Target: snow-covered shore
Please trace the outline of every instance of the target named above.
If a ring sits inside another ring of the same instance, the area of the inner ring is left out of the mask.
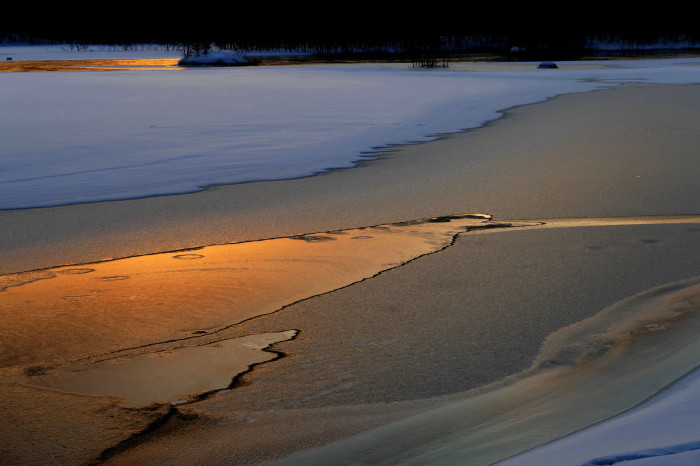
[[[0,116],[0,200],[0,210],[192,192],[211,185],[302,177],[333,169],[351,167],[377,148],[434,139],[436,134],[474,128],[499,117],[501,110],[548,99],[562,93],[581,92],[632,82],[653,83],[700,83],[696,59],[670,59],[666,60],[559,63],[559,70],[536,70],[536,63],[507,64],[495,71],[492,64],[460,70],[459,64],[443,70],[416,70],[403,65],[323,65],[221,69],[191,69],[168,73],[129,71],[114,73],[67,72],[63,73],[1,73],[0,98],[5,110]]]
[[[647,402],[619,416],[502,462],[501,466],[525,466],[537,464],[578,465],[608,465],[620,463],[651,466],[699,464],[700,460],[700,403],[700,371],[696,370]]]

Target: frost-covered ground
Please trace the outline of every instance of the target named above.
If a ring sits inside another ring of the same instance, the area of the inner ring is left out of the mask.
[[[476,127],[499,116],[499,111],[513,106],[538,102],[562,93],[581,92],[625,82],[676,83],[700,82],[699,58],[639,61],[592,62],[559,63],[559,70],[538,70],[535,63],[508,64],[496,70],[491,63],[480,72],[454,65],[447,69],[420,70],[404,65],[322,65],[189,69],[170,71],[0,73],[0,209],[23,208],[188,192],[210,185],[300,177],[336,168],[348,168],[373,149],[393,144],[430,140],[435,134]]]
[[[622,463],[638,466],[656,465],[660,466],[700,464],[700,371],[695,371],[662,393],[636,408],[609,420],[498,464],[503,466],[556,465],[560,466],[577,465],[608,465]]]

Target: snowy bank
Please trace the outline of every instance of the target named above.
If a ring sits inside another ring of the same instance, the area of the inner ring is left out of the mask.
[[[579,465],[608,465],[620,463],[635,465],[679,465],[700,464],[700,371],[696,370],[660,394],[626,413],[497,464],[504,466],[524,466],[536,464]]]

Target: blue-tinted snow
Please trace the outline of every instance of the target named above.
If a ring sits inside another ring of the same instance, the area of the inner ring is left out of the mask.
[[[700,370],[696,370],[658,395],[628,412],[498,464],[504,466],[521,466],[537,464],[555,464],[561,466],[614,464],[645,465],[696,464],[700,457]]]
[[[499,117],[501,110],[546,99],[564,93],[588,91],[625,82],[691,83],[700,81],[699,60],[671,59],[595,63],[559,63],[559,70],[537,70],[537,64],[511,64],[495,71],[492,64],[483,71],[461,70],[457,64],[447,69],[422,70],[403,65],[314,65],[159,71],[0,73],[0,210],[128,198],[195,191],[209,185],[301,177],[335,168],[350,167],[375,147],[430,140],[432,135],[472,128]]]

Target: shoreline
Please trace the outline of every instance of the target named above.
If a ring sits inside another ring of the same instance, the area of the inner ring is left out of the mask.
[[[495,71],[486,64],[482,73],[463,73],[476,70],[465,64],[455,64],[455,69],[445,73],[431,72],[430,76],[440,75],[444,78],[450,78],[450,92],[434,94],[434,115],[422,115],[419,126],[426,126],[424,130],[413,130],[405,132],[391,130],[392,123],[382,129],[385,134],[381,139],[372,131],[346,133],[340,132],[334,133],[335,144],[348,145],[347,134],[359,136],[363,143],[355,146],[350,144],[351,151],[339,158],[311,158],[305,161],[308,168],[301,170],[293,163],[286,165],[275,158],[280,167],[276,172],[257,171],[244,163],[236,168],[238,174],[234,176],[227,171],[232,168],[214,157],[192,156],[198,152],[198,147],[189,147],[187,139],[178,142],[186,148],[185,155],[172,148],[169,154],[174,161],[184,157],[196,157],[189,164],[198,160],[202,164],[210,163],[224,170],[227,176],[210,173],[205,179],[200,176],[183,177],[158,150],[144,142],[162,137],[162,134],[149,132],[145,134],[132,128],[130,136],[148,147],[154,160],[163,165],[170,177],[168,183],[153,177],[150,184],[139,183],[131,184],[120,178],[125,171],[132,170],[141,166],[130,158],[122,165],[103,165],[97,157],[92,172],[104,178],[106,182],[101,190],[96,190],[79,178],[72,177],[70,173],[76,163],[68,157],[63,171],[56,172],[56,167],[48,163],[44,175],[61,188],[47,195],[35,197],[31,192],[41,192],[41,185],[34,184],[34,178],[23,179],[21,170],[17,180],[5,180],[20,193],[19,197],[9,188],[6,192],[5,211],[77,205],[104,202],[112,202],[182,194],[190,194],[221,186],[269,181],[293,180],[353,167],[367,157],[373,159],[388,151],[418,142],[429,142],[432,137],[441,137],[486,126],[510,111],[516,110],[520,107],[544,102],[565,95],[590,92],[633,85],[647,85],[682,84],[686,81],[693,82],[694,77],[685,72],[677,72],[678,76],[670,78],[655,71],[673,67],[674,60],[657,60],[647,68],[629,65],[634,61],[620,61],[601,74],[600,69],[605,67],[587,61],[575,64],[562,64],[562,69],[553,74],[533,73],[532,63],[518,63],[507,65],[505,69],[516,70],[523,96],[509,92],[508,88],[513,86],[512,73],[490,75],[499,82],[492,87],[486,86],[482,89],[492,104],[487,105],[476,95],[460,91],[453,78],[460,77],[468,80],[474,78],[472,87],[483,86],[484,77]],[[104,134],[93,139],[83,149],[89,152],[109,154],[114,141],[103,140]],[[413,126],[414,121],[407,117],[405,108],[390,99],[384,105],[396,109],[392,115],[408,126]],[[243,145],[244,152],[240,154],[234,150],[234,154],[261,157],[269,162],[266,151],[258,152],[253,144]],[[468,107],[474,104],[475,111],[455,113],[455,106],[444,99],[449,98],[462,102]],[[34,152],[45,149],[31,146],[27,149],[21,145],[15,148],[16,142],[12,142],[11,150],[27,151],[27,157],[35,157]],[[315,155],[313,151],[332,152],[336,149],[323,144],[312,145],[303,148]],[[85,104],[74,95],[77,119],[73,124],[87,117],[81,109]],[[108,121],[118,138],[130,137],[116,121]],[[147,102],[152,106],[150,118],[162,119],[161,110],[156,102]],[[54,150],[73,150],[80,154],[80,146],[72,147],[75,142],[68,141]],[[88,80],[83,83],[93,92],[99,93],[105,90],[97,84]],[[85,189],[87,193],[84,198],[71,191],[69,181],[74,182],[77,190]],[[406,73],[398,73],[394,71],[390,77],[402,83],[406,81]],[[137,124],[151,128],[166,128],[161,125],[152,125],[153,121],[138,120]],[[23,92],[24,87],[15,80],[9,80],[8,84],[10,88],[16,87],[15,92]],[[200,115],[200,125],[204,130],[215,123]],[[408,81],[422,82],[418,76],[429,76],[424,73],[412,72]],[[168,80],[168,86],[183,86],[182,78]],[[397,67],[388,65],[384,67],[372,67],[374,71],[387,71]],[[212,137],[209,133],[192,132],[192,137]],[[240,121],[229,116],[231,127],[235,129]],[[384,125],[386,120],[371,120],[371,126]],[[276,141],[268,151],[284,150]],[[85,126],[100,135],[104,128]],[[424,100],[414,103],[420,107],[431,106]],[[37,99],[52,104],[51,100],[41,94]],[[57,79],[58,89],[68,84]],[[72,88],[68,87],[62,90],[70,97]],[[124,111],[115,104],[113,112]],[[635,77],[634,70],[638,68],[641,77]],[[153,85],[148,80],[144,80],[143,86]],[[212,96],[204,94],[199,97],[205,100]],[[37,128],[35,136],[44,136]],[[265,115],[251,114],[252,119]],[[290,154],[299,157],[292,147]],[[217,150],[226,152],[223,147],[217,146]],[[676,67],[679,71],[691,67]],[[236,149],[236,144],[224,147]],[[365,141],[364,135],[373,135]],[[170,138],[175,138],[175,134],[168,133]],[[303,119],[310,117],[302,112]],[[296,137],[305,136],[303,131]],[[121,180],[117,187],[112,185]],[[219,85],[215,79],[214,88]],[[35,113],[41,109],[31,109]],[[434,120],[440,124],[430,124]],[[341,126],[348,123],[340,121]],[[34,85],[41,85],[41,80]]]
[[[402,143],[391,143],[374,147],[370,150],[358,154],[355,159],[350,161],[351,166],[343,167],[327,167],[310,174],[285,178],[263,179],[237,182],[213,184],[200,186],[190,191],[176,192],[109,199],[100,199],[81,202],[73,202],[50,205],[39,205],[33,206],[4,208],[0,209],[0,215],[3,213],[65,208],[78,208],[82,206],[99,205],[108,205],[113,203],[134,202],[162,198],[174,198],[199,194],[212,190],[227,189],[233,189],[237,186],[252,185],[282,182],[292,182],[327,175],[331,175],[335,173],[364,167],[380,160],[384,157],[390,156],[394,153],[425,144],[429,144],[434,142],[487,128],[497,123],[519,109],[548,102],[567,95],[582,93],[590,93],[615,89],[617,87],[603,87],[582,91],[574,91],[557,94],[539,101],[531,102],[497,110],[498,116],[492,119],[485,120],[478,126],[464,128],[459,130],[426,134],[421,137],[430,139],[413,141]],[[700,82],[689,84],[675,84],[672,86],[700,86]],[[668,86],[668,84],[651,84],[655,86]],[[628,83],[634,85],[639,83]]]
[[[348,93],[364,108],[372,105],[363,94],[376,94],[384,82],[395,82],[397,91],[378,103],[390,110],[387,115],[375,119],[370,111],[363,114],[342,98],[332,102],[337,108],[354,116],[347,120],[328,107],[320,107],[310,113],[302,100],[290,98],[284,103],[297,109],[291,112],[283,105],[276,110],[290,119],[309,120],[324,131],[319,132],[290,125],[286,119],[278,120],[270,113],[251,111],[243,121],[235,113],[222,115],[229,125],[220,127],[220,121],[207,118],[208,109],[192,107],[198,124],[194,126],[163,114],[159,99],[143,101],[149,108],[149,118],[138,120],[139,131],[134,127],[125,127],[117,120],[105,120],[116,138],[134,139],[152,153],[149,164],[158,163],[170,176],[164,179],[152,176],[151,182],[131,184],[123,175],[140,166],[138,160],[128,156],[124,164],[99,163],[106,157],[96,158],[95,172],[105,181],[104,186],[97,190],[79,177],[72,176],[70,171],[81,170],[71,154],[60,171],[46,159],[39,158],[35,165],[47,165],[44,175],[60,188],[36,199],[34,192],[42,192],[41,185],[34,183],[36,172],[7,181],[15,184],[20,196],[6,190],[4,205],[8,210],[78,204],[86,202],[115,201],[200,191],[209,187],[263,181],[275,181],[295,179],[352,167],[359,161],[395,146],[430,140],[435,137],[477,127],[502,114],[503,109],[543,101],[555,95],[592,90],[603,86],[581,76],[575,79],[534,79],[525,75],[518,92],[509,91],[511,74],[494,75],[499,84],[490,87],[479,77],[457,69],[444,75],[445,92],[431,92],[426,80],[435,80],[435,75],[385,64],[381,66],[360,66],[362,81],[353,81],[353,65],[317,66],[313,73],[304,67],[290,67],[286,70],[292,91],[307,81],[318,79],[323,84],[324,76],[349,82],[329,94],[328,90],[314,97],[323,101]],[[106,130],[102,125],[92,126],[84,108],[95,102],[85,102],[75,88],[60,75],[53,81],[35,75],[25,76],[36,87],[58,86],[55,90],[74,101],[74,119],[69,122],[79,133],[82,127],[98,135],[84,147],[77,141],[68,140],[55,149],[80,155],[82,150],[119,158],[118,143],[101,134]],[[226,95],[227,85],[243,106],[274,106],[274,102],[265,99],[267,89],[264,85],[254,100],[245,100],[240,87],[231,86],[228,70],[207,70],[207,73],[168,74],[160,81],[185,93],[193,81],[211,79],[212,91],[192,96],[215,107],[211,100],[221,93],[219,100]],[[453,101],[469,102],[481,97],[460,87],[463,79],[472,80],[472,87],[489,96],[486,105],[482,100],[473,112],[455,114]],[[82,92],[105,93],[104,80],[93,73],[84,75]],[[18,150],[32,160],[47,148],[26,147],[10,138],[8,157]],[[279,80],[280,72],[252,70],[238,77],[244,79]],[[261,119],[270,121],[265,140],[246,127]],[[7,86],[19,95],[29,92],[23,80],[7,78]],[[144,127],[165,129],[171,127],[189,130],[189,138],[181,138],[178,132],[154,133]],[[200,148],[188,139],[209,138],[209,158],[200,154]],[[178,161],[192,163],[193,177],[185,176],[174,167]],[[270,138],[280,126],[292,132],[292,140]],[[154,86],[153,73],[132,75],[140,77],[140,86]],[[116,99],[98,103],[112,108],[116,114],[125,111]],[[164,137],[177,141],[177,146],[164,144],[161,150],[155,140]],[[46,95],[36,95],[35,99],[47,106],[57,105]],[[237,137],[232,138],[211,131],[217,127],[226,128]],[[414,98],[421,89],[429,96],[408,104],[411,90]],[[46,135],[39,126],[25,136],[42,138]],[[196,167],[209,164],[218,169],[199,173]],[[251,157],[267,166],[267,170],[255,169],[259,165],[248,161]],[[84,198],[72,191],[69,181],[86,194]],[[231,150],[239,161],[225,163]],[[42,109],[29,106],[32,112],[24,118],[31,118]],[[531,65],[522,64],[514,69],[532,71]],[[172,105],[192,105],[188,102],[175,100]],[[588,65],[576,66],[575,70],[595,68]],[[330,126],[324,127],[320,119],[329,119]],[[164,125],[153,125],[153,120],[169,122]],[[285,157],[272,157],[272,154],[287,152]],[[363,92],[357,93],[357,84],[363,85]],[[150,92],[158,95],[158,86]],[[424,107],[440,109],[420,111]],[[305,144],[316,139],[322,142]],[[8,102],[10,107],[20,102]],[[244,134],[237,132],[245,126]],[[287,89],[279,82],[280,90]],[[625,72],[622,65],[618,72]]]
[[[224,188],[239,185],[285,181],[290,181],[314,177],[339,171],[353,169],[366,163],[370,163],[380,158],[385,154],[408,147],[435,141],[439,139],[485,127],[501,119],[511,110],[548,101],[562,95],[608,89],[620,86],[620,82],[614,82],[608,87],[603,86],[604,79],[599,87],[569,89],[557,94],[543,96],[539,95],[532,101],[508,105],[503,108],[491,109],[498,116],[494,116],[486,112],[478,118],[479,122],[473,121],[469,123],[470,118],[466,118],[463,129],[453,125],[453,129],[412,135],[415,140],[394,143],[390,142],[373,146],[363,151],[355,152],[353,157],[340,161],[342,165],[337,166],[327,165],[317,169],[298,176],[286,176],[267,178],[252,178],[247,180],[197,185],[181,191],[165,192],[150,194],[138,194],[122,197],[98,197],[92,200],[85,201],[65,202],[3,208],[0,212],[22,211],[26,210],[45,209],[117,202],[136,201],[145,199],[196,194],[213,189]],[[571,66],[572,69],[598,68],[588,64]],[[38,63],[46,63],[46,67],[61,61],[46,60]],[[392,63],[382,63],[386,69],[397,67]],[[110,62],[110,60],[82,60],[86,62]],[[584,78],[573,80],[582,83],[590,80]],[[137,60],[111,60],[111,62],[132,61]],[[529,68],[522,64],[516,64],[509,67],[517,66]],[[3,64],[11,66],[21,62]],[[2,71],[3,62],[0,62],[0,71]],[[457,63],[455,67],[459,69],[461,64]],[[156,62],[165,60],[155,58]]]
[[[0,229],[0,252],[5,257],[0,272],[5,273],[48,267],[62,263],[75,263],[232,242],[285,236],[463,212],[487,212],[498,218],[512,219],[697,214],[696,209],[680,200],[700,197],[691,174],[700,170],[693,158],[683,151],[672,163],[667,160],[661,173],[654,169],[653,157],[662,149],[652,134],[639,133],[640,129],[655,127],[673,134],[679,149],[693,140],[691,132],[671,123],[691,111],[694,99],[700,100],[700,85],[656,85],[607,89],[592,93],[567,94],[542,103],[516,108],[490,124],[425,143],[399,147],[351,168],[298,179],[219,186],[191,194],[24,210],[0,211],[0,223],[9,227]],[[624,110],[637,127],[623,130],[637,133],[639,141],[617,141],[606,128],[622,123],[614,114]],[[600,172],[595,163],[604,164],[611,156],[621,160],[607,173]],[[652,115],[639,115],[642,109],[658,101],[659,109]],[[668,108],[668,98],[688,100],[683,107]],[[527,157],[512,150],[524,145]],[[632,174],[622,164],[639,167]],[[566,113],[570,108],[579,108],[579,113]],[[618,97],[623,99],[624,105],[614,105]],[[656,191],[668,191],[667,195],[655,196]],[[561,147],[568,148],[567,154],[561,154]]]
[[[541,100],[515,105],[505,108],[496,110],[497,117],[483,120],[482,124],[463,128],[459,130],[424,134],[419,137],[425,139],[400,143],[388,143],[384,145],[375,146],[370,150],[358,153],[355,158],[349,161],[350,166],[332,167],[326,167],[314,172],[304,175],[288,177],[264,179],[255,179],[248,181],[209,184],[197,187],[189,191],[175,192],[168,192],[160,194],[137,195],[132,197],[99,199],[81,202],[72,202],[49,205],[40,205],[24,207],[13,207],[0,209],[0,216],[4,213],[66,208],[78,208],[82,206],[99,205],[128,202],[136,202],[161,198],[176,198],[182,196],[190,196],[221,189],[233,189],[237,186],[253,185],[282,182],[293,182],[360,168],[370,165],[396,152],[400,153],[415,146],[428,144],[488,128],[521,109],[546,103],[570,95],[591,93],[614,90],[626,86],[646,85],[647,84],[631,81],[627,83],[617,83],[608,87],[603,87],[565,92],[545,97]],[[651,83],[647,85],[660,87],[671,86],[700,86],[700,83],[662,84]],[[85,60],[89,61],[101,61],[99,60]]]

